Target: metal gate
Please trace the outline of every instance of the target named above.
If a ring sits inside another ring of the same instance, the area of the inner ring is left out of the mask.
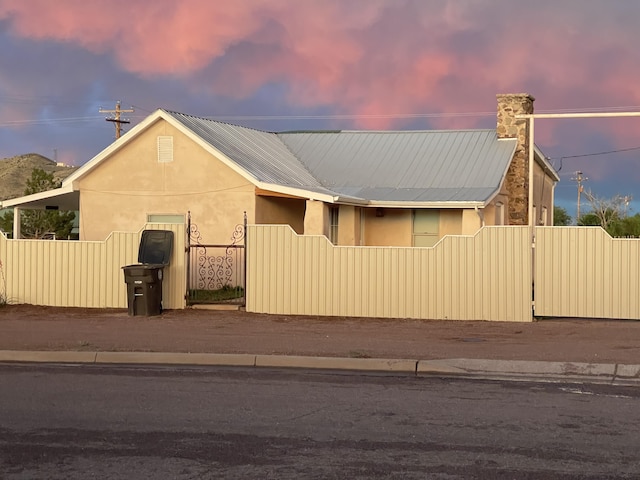
[[[191,221],[191,216],[189,211],[187,230],[187,244],[186,248],[188,256],[187,267],[187,288],[186,299],[188,305],[199,304],[212,304],[245,305],[246,271],[246,237],[247,217],[245,212],[243,223],[236,225],[230,237],[231,244],[203,244],[198,226]]]

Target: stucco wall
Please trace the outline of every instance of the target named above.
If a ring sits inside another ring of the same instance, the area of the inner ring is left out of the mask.
[[[329,206],[322,201],[308,200],[306,202],[304,222],[304,233],[307,235],[323,235],[329,238]]]
[[[247,212],[249,222],[254,223],[255,216],[254,185],[213,157],[181,132],[163,120],[159,120],[146,131],[125,145],[78,181],[80,189],[80,240],[103,240],[113,231],[123,231],[135,229],[146,222],[148,214],[186,214],[191,211],[192,221],[197,227],[203,243],[228,243],[235,226],[243,222],[243,212]],[[159,163],[157,153],[157,136],[173,136],[174,161],[166,163]]]
[[[533,195],[535,210],[535,219],[536,225],[551,225],[554,196],[554,182],[547,174],[546,176],[542,167],[537,163],[534,166],[534,184]],[[545,219],[545,212],[547,212],[547,215]]]
[[[361,208],[347,205],[341,205],[339,211],[338,245],[361,245]]]
[[[411,210],[385,208],[382,210],[383,216],[377,217],[375,208],[366,208],[364,216],[365,221],[364,230],[364,240],[363,244],[369,246],[412,246],[412,219]]]
[[[440,210],[439,237],[440,238],[446,235],[459,235],[462,230],[462,210],[453,210],[444,209]]]
[[[256,196],[256,201],[255,224],[287,224],[291,226],[297,234],[304,234],[304,219],[306,204],[305,199],[297,199],[263,196]]]
[[[364,212],[364,241],[361,245],[376,246],[413,246],[413,218],[411,209],[383,209],[383,217],[376,216],[376,208],[366,208]],[[471,209],[441,209],[439,215],[439,223],[438,240],[447,235],[475,234],[481,227],[481,220],[476,211]]]

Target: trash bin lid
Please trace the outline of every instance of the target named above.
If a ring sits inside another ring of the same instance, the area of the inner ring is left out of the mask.
[[[169,265],[173,242],[173,232],[166,230],[143,230],[141,238],[138,256],[138,262],[142,264],[150,264]]]

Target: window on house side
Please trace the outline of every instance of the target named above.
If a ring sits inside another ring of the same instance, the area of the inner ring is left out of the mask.
[[[424,209],[426,210],[413,210],[413,246],[418,247],[430,247],[435,245],[439,238],[439,210]]]
[[[338,245],[338,234],[339,212],[339,206],[330,206],[329,209],[329,239],[334,245]]]
[[[173,136],[157,136],[157,149],[158,163],[168,163],[173,161]]]

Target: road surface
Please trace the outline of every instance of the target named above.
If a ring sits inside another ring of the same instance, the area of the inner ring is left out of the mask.
[[[224,478],[229,479],[377,479],[567,479],[640,478],[640,390],[632,387],[589,386],[517,382],[497,382],[349,373],[178,367],[6,365],[0,367],[0,479],[129,479],[133,478],[176,479]]]

